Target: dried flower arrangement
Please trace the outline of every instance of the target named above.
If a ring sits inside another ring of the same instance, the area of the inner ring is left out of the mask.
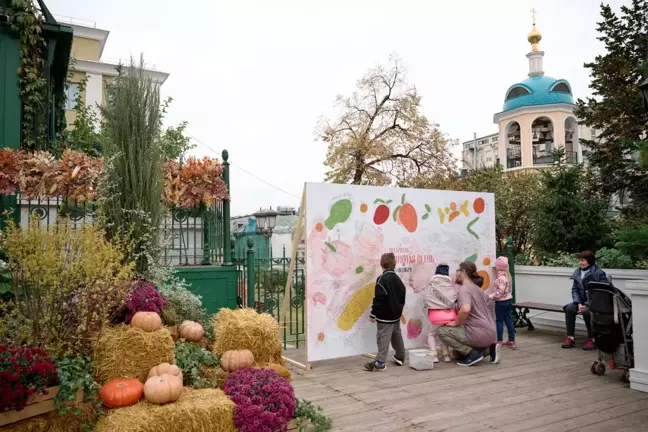
[[[19,177],[21,165],[21,161],[23,156],[22,151],[17,152],[7,148],[0,149],[0,195],[9,195],[14,193],[19,187]]]
[[[103,170],[103,159],[90,157],[86,153],[65,149],[60,160],[54,158],[49,152],[37,151],[27,153],[6,148],[0,150],[0,194],[9,195],[19,190],[24,197],[45,199],[60,196],[80,202],[91,201],[96,198],[96,188]],[[229,199],[227,187],[221,176],[223,169],[222,164],[216,159],[205,157],[201,159],[191,157],[182,165],[175,161],[168,161],[164,167],[165,176],[164,197],[169,205],[184,208],[197,208],[203,206],[210,206],[219,201]]]
[[[222,165],[215,159],[205,157],[201,159],[191,157],[183,164],[173,161],[166,161],[164,168],[165,176],[164,197],[167,202],[174,206],[184,208],[194,208],[201,205],[209,206],[220,200],[229,199],[227,187],[221,176],[223,169]]]

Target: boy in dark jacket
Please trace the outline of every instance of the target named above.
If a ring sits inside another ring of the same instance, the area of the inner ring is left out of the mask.
[[[571,278],[573,280],[572,291],[572,302],[564,306],[567,334],[565,341],[562,346],[564,348],[572,348],[575,344],[574,336],[575,332],[576,315],[581,314],[585,323],[588,335],[588,338],[583,350],[596,350],[593,338],[591,324],[590,320],[591,316],[588,307],[587,291],[589,282],[608,282],[606,273],[595,264],[596,258],[593,252],[589,251],[583,251],[578,255],[579,261],[579,268],[577,268]]]
[[[374,297],[370,317],[370,322],[377,322],[377,338],[378,352],[374,361],[365,364],[365,369],[369,371],[381,371],[387,369],[385,364],[389,352],[390,342],[396,352],[392,358],[397,365],[402,366],[405,359],[405,348],[401,332],[400,321],[405,303],[406,288],[398,275],[394,272],[396,261],[393,253],[386,253],[381,256],[382,275],[377,278]]]

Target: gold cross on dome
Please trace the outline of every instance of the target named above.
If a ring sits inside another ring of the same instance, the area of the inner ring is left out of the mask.
[[[535,18],[535,16],[537,12],[534,7],[533,9],[532,7],[531,11],[532,13],[533,25],[537,24],[536,23]]]

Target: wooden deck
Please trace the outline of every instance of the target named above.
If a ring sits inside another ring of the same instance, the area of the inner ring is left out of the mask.
[[[408,367],[389,366],[385,372],[366,373],[361,366],[369,359],[358,357],[316,363],[310,372],[291,367],[296,395],[319,404],[334,421],[333,431],[438,431],[473,432],[487,430],[503,431],[564,432],[568,431],[597,432],[648,430],[648,394],[634,391],[620,381],[620,371],[610,371],[603,377],[592,375],[589,368],[597,352],[586,352],[578,348],[567,350],[561,349],[562,335],[537,331],[529,332],[522,330],[518,337],[519,350],[502,349],[502,362],[495,366],[486,361],[469,368],[462,368],[453,363],[441,363],[432,371],[415,371]],[[305,351],[301,350],[287,350],[286,356],[300,362],[305,361]]]

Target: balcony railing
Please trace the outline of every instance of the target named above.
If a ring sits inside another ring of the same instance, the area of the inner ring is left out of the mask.
[[[533,165],[552,165],[556,162],[555,158],[552,154],[540,153],[533,153]],[[578,164],[578,153],[574,151],[564,151],[563,163],[568,164]]]

